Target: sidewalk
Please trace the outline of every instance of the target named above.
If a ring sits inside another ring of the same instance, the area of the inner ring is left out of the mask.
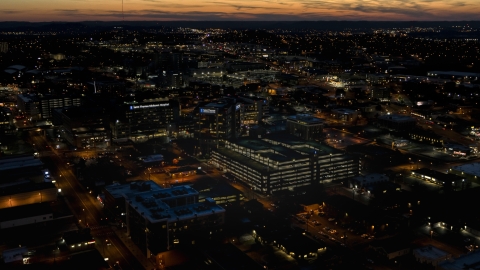
[[[113,231],[114,231],[117,236],[131,252],[133,256],[135,256],[139,262],[143,265],[144,269],[155,269],[155,265],[154,264],[151,260],[146,258],[146,257],[142,252],[131,240],[127,235],[126,232],[121,229],[117,228],[116,226],[112,226]]]

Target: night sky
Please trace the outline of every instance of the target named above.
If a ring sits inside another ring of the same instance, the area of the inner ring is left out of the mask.
[[[257,0],[253,1],[243,0],[214,0],[208,1],[186,0],[177,1],[169,0],[124,0],[124,17],[126,21],[151,20],[206,20],[211,21],[220,20],[285,21],[308,20],[398,20],[415,21],[448,20],[480,20],[480,1],[476,0],[336,0]],[[33,22],[44,21],[115,21],[122,20],[122,0],[0,0],[0,21],[29,21]]]

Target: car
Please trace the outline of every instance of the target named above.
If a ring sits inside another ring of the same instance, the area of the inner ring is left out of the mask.
[[[335,218],[329,218],[328,221],[330,222],[335,221]]]

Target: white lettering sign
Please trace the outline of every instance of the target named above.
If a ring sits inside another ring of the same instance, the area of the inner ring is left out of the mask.
[[[215,114],[216,112],[216,110],[214,109],[201,108],[200,111],[200,113],[205,114]]]
[[[153,108],[158,107],[167,107],[171,104],[167,103],[164,103],[160,104],[156,104],[140,105],[134,105],[130,106],[130,110],[139,109]]]

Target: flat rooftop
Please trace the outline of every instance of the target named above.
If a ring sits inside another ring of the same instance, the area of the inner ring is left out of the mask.
[[[414,252],[421,256],[425,258],[436,259],[444,257],[449,254],[448,253],[433,246],[429,245],[430,246],[427,246],[415,249]]]
[[[456,180],[460,180],[461,178],[460,176],[449,174],[447,174],[437,171],[426,168],[419,168],[421,169],[413,170],[412,169],[412,174],[420,175],[423,176],[427,176],[443,182],[448,181]]]
[[[275,167],[268,166],[264,164],[249,158],[241,154],[231,150],[223,148],[219,148],[215,150],[215,151],[224,156],[225,156],[254,170],[265,173],[270,172],[276,171]]]
[[[11,157],[5,158],[0,159],[0,172],[3,171],[14,169],[22,168],[35,167],[43,166],[43,164],[40,160],[35,158],[32,156],[19,156],[15,157]]]
[[[307,141],[293,135],[283,132],[279,133],[273,133],[266,136],[264,140],[272,143],[273,144],[280,144],[285,146],[296,151],[308,154],[316,154],[321,155],[338,154],[343,152],[327,145],[318,142],[312,141]]]
[[[29,218],[29,217],[42,215],[51,214],[53,215],[52,207],[50,206],[50,202],[46,202],[42,203],[38,203],[25,205],[14,207],[0,209],[0,222],[20,219],[25,218]]]
[[[372,174],[364,175],[360,175],[353,178],[353,180],[355,180],[361,182],[365,185],[367,185],[371,183],[372,182],[385,181],[389,181],[389,177],[387,175],[378,173],[370,173]]]
[[[480,176],[480,163],[472,163],[468,164],[465,164],[457,166],[452,167],[453,170],[456,170],[468,174],[476,176]]]
[[[453,260],[445,261],[441,263],[438,265],[440,269],[447,270],[454,270],[475,269],[479,269],[480,267],[480,251],[476,249],[476,251],[469,253],[466,254],[460,257]]]
[[[287,117],[287,120],[295,122],[306,125],[320,125],[324,124],[325,121],[323,119],[315,117],[311,115],[307,114],[298,114],[296,115]]]
[[[2,187],[0,187],[0,197],[2,196],[6,196],[20,193],[24,193],[28,192],[37,191],[48,189],[56,189],[55,185],[54,184],[50,182],[46,182],[36,183],[26,182],[28,183],[17,184],[19,185],[13,185]]]
[[[416,119],[412,117],[409,116],[392,114],[393,115],[382,115],[378,117],[379,119],[396,122],[416,122]]]
[[[160,192],[153,191],[127,195],[125,197],[133,208],[152,223],[164,221],[171,223],[179,220],[190,219],[201,216],[207,216],[216,213],[226,212],[223,208],[215,204],[213,200],[209,199],[201,203],[196,203],[175,207],[171,207],[163,201],[174,197],[198,195],[198,192],[188,186],[183,186],[178,186],[168,189],[169,193],[165,192],[167,189]]]
[[[332,112],[346,115],[357,113],[357,111],[355,110],[350,109],[346,108],[339,108],[337,109],[332,109]]]
[[[129,184],[122,184],[116,183],[111,185],[105,186],[105,190],[109,193],[115,198],[119,198],[123,197],[123,194],[129,194],[133,192],[146,191],[158,191],[163,190],[163,188],[155,183],[152,179],[148,181],[141,181],[129,182]]]

